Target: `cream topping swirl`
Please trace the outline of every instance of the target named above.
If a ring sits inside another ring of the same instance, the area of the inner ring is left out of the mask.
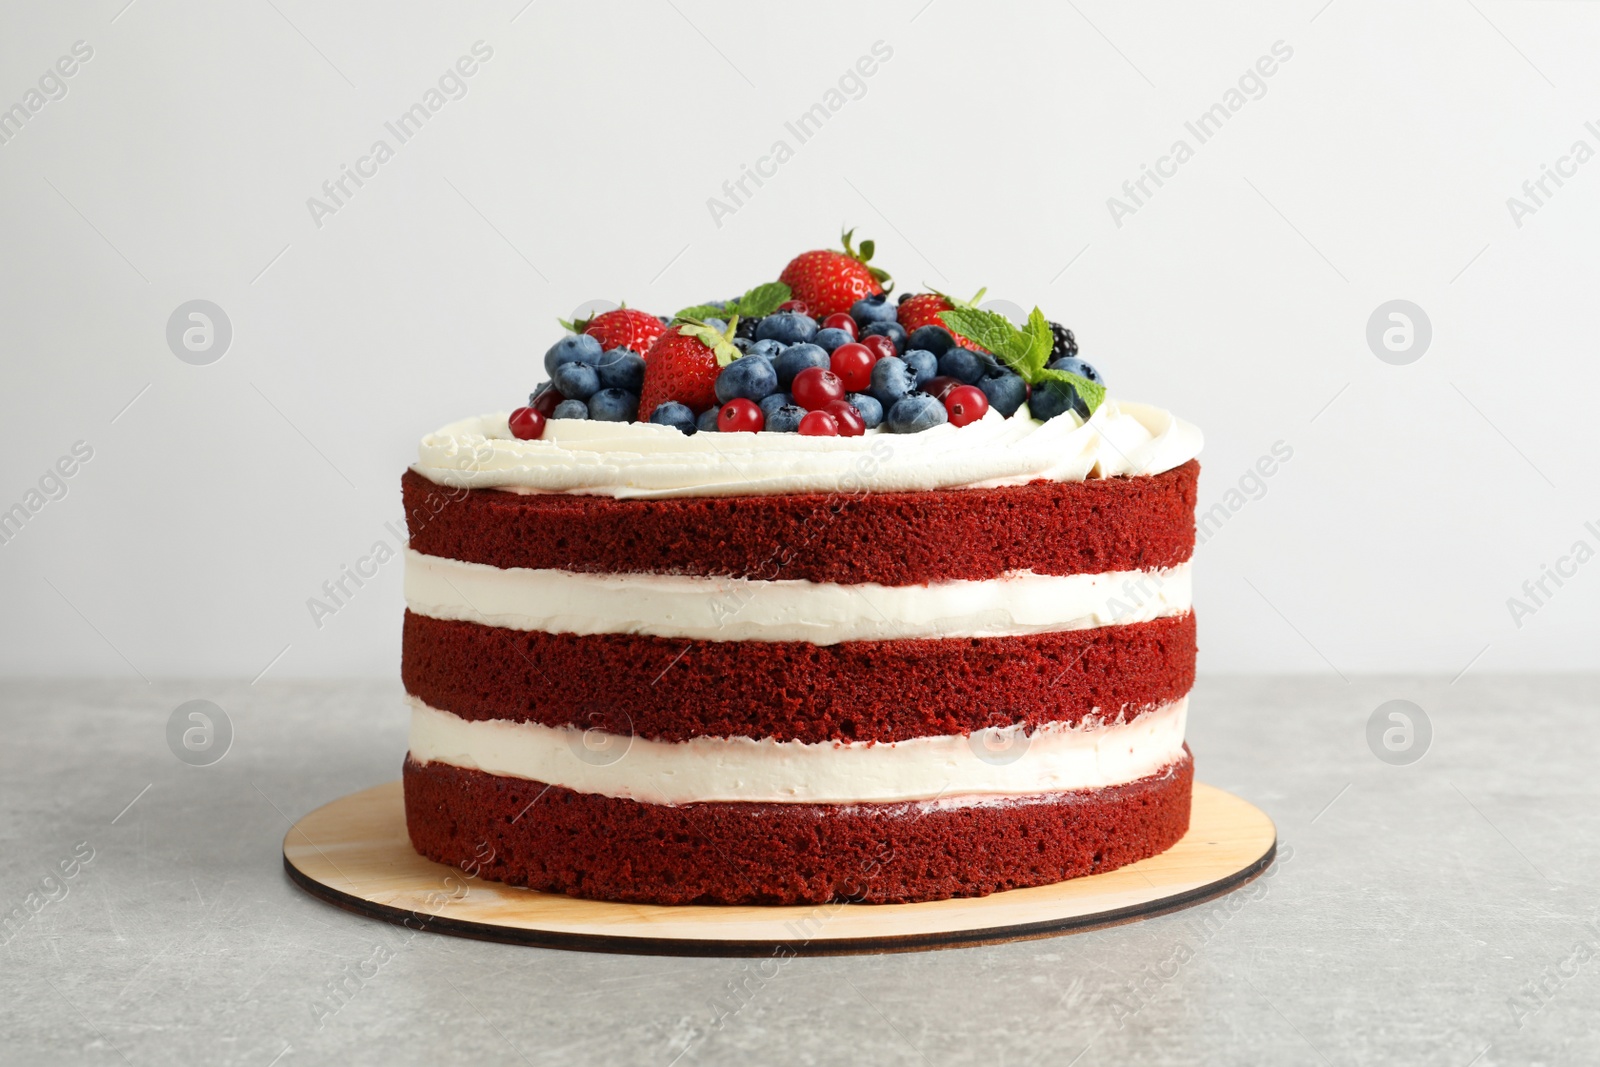
[[[685,435],[674,428],[643,423],[549,420],[541,440],[517,440],[508,432],[508,412],[462,419],[422,438],[416,471],[439,485],[527,492],[565,492],[627,498],[777,494],[812,492],[907,491],[1015,485],[1038,480],[1080,481],[1088,478],[1163,473],[1196,457],[1204,441],[1198,428],[1161,408],[1107,399],[1086,423],[1069,414],[1041,423],[1022,411],[1008,419],[991,410],[982,420],[960,428],[947,424],[906,436],[876,430],[855,438],[746,433]]]

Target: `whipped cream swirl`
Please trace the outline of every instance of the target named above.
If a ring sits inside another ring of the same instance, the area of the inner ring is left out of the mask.
[[[1155,475],[1179,466],[1198,454],[1204,441],[1198,428],[1157,407],[1107,399],[1086,423],[1069,414],[1042,423],[1022,411],[1007,419],[993,410],[965,428],[945,424],[920,433],[899,435],[876,430],[855,438],[743,433],[682,433],[675,428],[644,423],[550,420],[540,440],[524,441],[510,435],[507,413],[479,416],[453,423],[421,439],[417,472],[439,485],[527,492],[560,492],[636,498],[825,492],[906,491],[1014,485],[1040,480],[1073,481],[1121,475]]]

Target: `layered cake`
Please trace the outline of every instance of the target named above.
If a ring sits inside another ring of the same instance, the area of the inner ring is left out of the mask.
[[[401,478],[408,523],[402,675],[413,712],[404,786],[408,833],[420,854],[508,884],[596,899],[656,903],[894,903],[979,895],[1107,871],[1170,848],[1187,830],[1193,767],[1183,736],[1196,652],[1190,579],[1200,432],[1162,409],[1107,398],[1099,372],[1079,356],[1073,334],[1036,311],[1022,322],[938,293],[896,298],[846,238],[846,250],[798,256],[775,282],[661,319],[626,307],[575,323],[544,360],[550,378],[523,409],[459,421],[423,438],[417,463]]]

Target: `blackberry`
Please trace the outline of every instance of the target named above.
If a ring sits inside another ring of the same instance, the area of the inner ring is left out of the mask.
[[[1072,331],[1058,323],[1051,321],[1049,325],[1054,337],[1054,342],[1051,354],[1046,363],[1053,362],[1058,359],[1077,356],[1079,348]]]
[[[762,319],[755,317],[741,318],[735,329],[735,337],[754,340],[756,329]]]

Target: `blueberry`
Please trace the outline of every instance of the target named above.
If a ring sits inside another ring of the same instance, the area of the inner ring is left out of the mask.
[[[566,399],[557,404],[551,415],[551,419],[587,419],[589,415],[588,405],[584,401],[575,399]]]
[[[554,388],[553,383],[546,381],[539,384],[534,391],[529,394],[529,404],[530,406],[542,395]]]
[[[818,331],[812,342],[830,354],[839,347],[856,339],[848,331],[841,328],[826,328]]]
[[[861,329],[861,336],[886,335],[894,342],[897,352],[904,351],[906,347],[907,333],[904,328],[894,321],[883,321],[879,320],[868,324]]]
[[[659,425],[672,426],[686,434],[692,434],[696,431],[695,416],[690,408],[678,401],[666,401],[657,405],[650,416],[649,422]]]
[[[788,404],[773,410],[766,418],[765,429],[771,431],[793,433],[798,431],[800,422],[808,412],[798,405]]]
[[[703,320],[706,325],[713,328],[719,333],[727,333],[727,324],[726,320],[718,318],[710,318]]]
[[[1020,408],[1026,397],[1026,384],[1020,376],[1010,371],[998,375],[986,376],[978,381],[977,386],[986,396],[992,408],[1004,417],[1010,417]]]
[[[1049,364],[1049,369],[1059,370],[1078,375],[1097,384],[1104,385],[1104,381],[1097,369],[1092,365],[1077,357],[1065,357],[1054,361]]]
[[[696,421],[697,432],[717,432],[717,419],[719,412],[719,408],[713,407],[699,415]]]
[[[829,354],[817,345],[806,343],[792,345],[781,353],[774,362],[779,386],[787,391],[796,375],[810,367],[829,368]]]
[[[715,392],[718,402],[724,404],[736,398],[742,398],[758,401],[777,390],[778,376],[770,361],[765,357],[747,355],[732,362],[722,369],[715,382]]]
[[[748,353],[751,347],[754,343],[750,337],[736,335],[731,342],[741,353]]]
[[[938,358],[938,370],[940,375],[952,377],[966,384],[976,383],[984,376],[985,366],[974,353],[964,348],[953,347]]]
[[[887,294],[878,294],[865,297],[855,302],[850,309],[850,314],[860,327],[873,322],[894,322],[897,318],[897,305],[889,303]]]
[[[763,355],[773,360],[788,346],[783,342],[773,339],[755,340],[748,350],[748,354]]]
[[[983,377],[989,377],[996,376],[1009,371],[1008,367],[1004,365],[993,355],[987,352],[976,352],[974,353],[983,369]]]
[[[589,416],[592,420],[615,422],[632,422],[636,420],[639,406],[639,394],[618,388],[604,388],[589,398]]]
[[[790,312],[778,312],[765,317],[757,327],[756,336],[758,340],[773,339],[790,345],[811,342],[818,329],[817,322],[805,314]]]
[[[605,389],[625,389],[633,395],[645,386],[645,358],[630,349],[612,349],[600,358],[600,365],[597,369],[600,374],[600,388]]]
[[[1086,403],[1080,397],[1076,388],[1068,383],[1047,380],[1034,386],[1028,402],[1030,414],[1038,420],[1048,420],[1071,410],[1084,419],[1088,419],[1090,413]]]
[[[555,370],[553,381],[555,388],[561,392],[564,397],[584,401],[601,388],[601,383],[596,368],[587,364],[574,362],[558,365]]]
[[[918,386],[938,375],[938,363],[936,354],[924,349],[920,349],[913,345],[901,354],[900,358],[904,360],[914,373]]]
[[[882,405],[877,399],[870,395],[862,393],[849,393],[846,398],[857,410],[861,415],[867,430],[876,428],[883,422],[884,410]]]
[[[585,334],[569,334],[561,339],[546,352],[544,359],[544,366],[547,374],[553,379],[556,367],[571,362],[579,362],[594,366],[599,364],[602,353],[600,342],[595,338]]]
[[[890,431],[896,433],[917,433],[948,422],[948,416],[943,404],[930,394],[918,392],[909,394],[896,402],[889,410],[885,421]]]
[[[891,356],[879,359],[872,367],[869,394],[886,410],[890,409],[901,399],[915,390],[917,386],[916,377],[906,361],[899,357]]]
[[[774,412],[779,408],[793,403],[792,397],[789,393],[781,392],[774,392],[759,401],[759,405],[765,417],[770,420]]]
[[[936,357],[942,354],[955,344],[949,332],[940,326],[929,324],[918,328],[912,332],[907,341],[908,348],[922,349],[933,353]]]

